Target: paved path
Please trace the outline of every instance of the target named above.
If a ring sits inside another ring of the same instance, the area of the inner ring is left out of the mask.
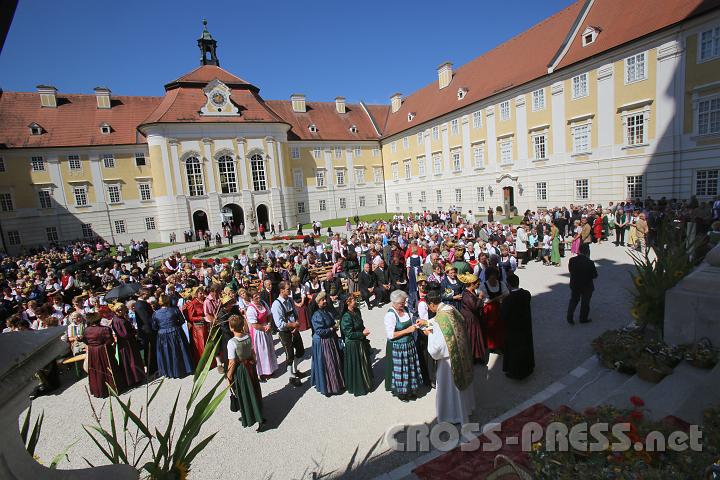
[[[373,310],[364,314],[372,345],[381,350],[374,364],[377,389],[363,398],[348,395],[326,398],[305,383],[301,388],[289,387],[286,374],[263,384],[264,410],[270,424],[269,430],[258,434],[252,429],[243,429],[236,414],[230,413],[227,400],[209,422],[205,432],[220,431],[210,446],[194,463],[191,479],[221,478],[232,472],[244,478],[298,479],[327,477],[372,478],[406,463],[423,454],[389,452],[382,439],[388,426],[399,424],[416,424],[434,421],[435,391],[430,392],[415,402],[403,403],[393,398],[381,385],[384,363],[383,311]],[[629,294],[631,261],[625,251],[610,244],[592,246],[600,275],[592,305],[592,324],[570,326],[564,320],[569,291],[567,268],[547,267],[534,263],[519,272],[522,286],[532,292],[536,369],[530,378],[520,382],[506,379],[502,372],[501,360],[487,367],[477,367],[475,378],[477,408],[473,420],[482,423],[519,404],[566,374],[591,355],[590,341],[606,329],[629,323]],[[85,390],[88,380],[75,381],[74,375],[65,375],[62,393],[35,400],[34,412],[45,411],[45,421],[37,452],[45,464],[71,441],[80,440],[70,450],[70,465],[75,468],[86,467],[83,457],[96,464],[104,462],[80,426],[92,422]],[[166,380],[151,412],[162,430],[176,392],[181,389],[181,405],[188,394],[190,379]],[[133,404],[138,404],[145,397],[145,389],[141,388],[125,394],[133,397]],[[96,409],[100,412],[105,401],[92,399]],[[301,365],[302,371],[311,368],[307,358]],[[310,346],[309,332],[304,332],[305,346]],[[208,380],[216,380],[220,377],[214,371]],[[102,414],[107,418],[107,407]]]

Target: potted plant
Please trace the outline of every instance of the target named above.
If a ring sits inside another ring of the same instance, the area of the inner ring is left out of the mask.
[[[713,368],[718,363],[718,352],[712,345],[711,341],[707,338],[703,338],[688,349],[686,353],[685,358],[690,364],[698,368],[709,369]]]
[[[658,383],[673,372],[673,369],[664,363],[656,356],[647,353],[643,353],[635,364],[638,376],[644,380],[653,383]]]

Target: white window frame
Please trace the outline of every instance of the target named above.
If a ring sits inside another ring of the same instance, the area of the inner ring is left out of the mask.
[[[136,152],[135,155],[135,163],[136,167],[142,167],[147,166],[147,158],[144,152]],[[138,164],[139,160],[141,160],[143,164]]]
[[[438,140],[439,138],[439,133],[440,131],[439,126],[433,126],[431,132],[432,130],[432,139],[434,140]]]
[[[500,120],[503,121],[509,121],[511,117],[510,100],[505,100],[507,101],[504,101],[499,104],[500,116]]]
[[[394,195],[395,202],[395,206],[396,210],[399,210],[400,201],[400,197],[398,192],[397,191]]]
[[[590,197],[590,183],[588,178],[579,178],[575,180],[574,196],[575,200],[588,200]],[[585,195],[582,194],[584,188]]]
[[[339,197],[339,207],[342,211],[343,210],[347,209],[347,201],[346,197]]]
[[[587,72],[575,76],[571,78],[571,96],[572,100],[588,97],[590,92],[589,83],[589,76]]]
[[[266,164],[265,157],[259,153],[255,153],[250,157],[251,175],[253,186],[253,191],[268,191],[268,179],[266,171]]]
[[[483,113],[480,109],[479,111],[477,111],[473,112],[472,116],[473,120],[473,128],[477,129],[482,127]]]
[[[53,198],[51,189],[45,188],[38,190],[38,194],[39,208],[42,209],[52,209],[53,206],[52,199]]]
[[[322,168],[317,168],[315,172],[316,187],[319,188],[324,188],[327,186],[326,177],[326,170]]]
[[[394,141],[390,143],[390,147],[391,153],[396,153],[397,149],[397,146],[396,141]]]
[[[151,217],[145,217],[145,225],[146,231],[149,231],[156,230],[156,221],[154,216],[149,216]]]
[[[373,147],[372,152],[372,156],[374,157],[378,157],[380,154],[380,148],[376,147]]]
[[[46,230],[46,237],[48,242],[58,242],[59,240],[59,236],[57,231],[57,227],[53,226],[47,226],[45,230]]]
[[[536,133],[531,136],[533,152],[533,156],[534,160],[546,160],[548,157],[547,146],[548,148],[548,141],[547,134],[543,132],[544,133]],[[538,151],[541,149],[543,151]]]
[[[361,167],[357,167],[353,170],[355,170],[355,181],[356,185],[364,185],[365,183],[365,169]]]
[[[697,34],[697,63],[702,63],[713,60],[720,57],[720,26],[715,26]],[[704,45],[704,37],[706,34],[710,34],[710,51],[708,55],[704,55],[703,49]]]
[[[411,166],[411,160],[408,159],[403,162],[404,172],[404,178],[409,181],[412,177]]]
[[[293,184],[296,189],[302,189],[304,186],[303,176],[303,172],[302,169],[299,169],[295,168],[297,169],[293,169]]]
[[[31,159],[31,170],[35,172],[45,171],[46,170],[44,157],[42,156],[32,156]]]
[[[220,182],[220,194],[229,194],[238,193],[238,187],[236,165],[233,155],[223,154],[216,159],[217,163],[218,175]]]
[[[327,209],[327,204],[325,199],[320,199],[319,202],[319,211],[326,211]]]
[[[82,164],[80,155],[72,154],[67,156],[68,165],[68,169],[72,172],[78,172],[82,170]]]
[[[85,238],[93,238],[94,236],[94,232],[91,223],[84,223],[82,224],[81,225],[81,233],[84,239]]]
[[[152,190],[150,182],[138,182],[138,192],[140,201],[148,201],[152,200]]]
[[[641,52],[627,57],[624,61],[624,68],[625,72],[624,76],[625,84],[630,84],[645,80],[647,79],[648,73],[648,56],[646,52]],[[638,69],[638,64],[641,63],[641,69]]]
[[[584,155],[592,153],[592,123],[581,123],[583,124],[578,124],[571,127],[572,147],[573,155]],[[578,136],[578,132],[582,131],[583,129],[587,129],[587,142],[586,140],[587,146],[583,151],[579,147],[578,139],[582,138]]]
[[[440,153],[436,153],[432,155],[433,169],[433,174],[436,175],[441,175],[442,173],[442,157]]]
[[[627,112],[622,114],[623,134],[625,147],[634,148],[647,145],[648,143],[648,132],[650,109],[641,111]],[[631,141],[631,137],[637,137],[637,133],[631,134],[631,129],[636,129],[640,126],[643,128],[639,139]],[[642,119],[642,124],[638,126],[637,121],[638,119]]]
[[[409,140],[408,136],[406,136],[402,138],[403,149],[407,150],[409,147]]]
[[[304,201],[298,201],[297,204],[297,212],[300,216],[300,214],[306,214],[305,203]]]
[[[458,205],[462,204],[462,189],[460,188],[456,188],[455,191],[455,204]]]
[[[297,146],[291,146],[290,150],[291,152],[291,159],[295,160],[300,159],[300,148]]]
[[[480,170],[485,168],[485,144],[481,142],[473,145],[472,147],[473,151],[473,166],[475,170]]]
[[[113,223],[113,228],[115,233],[118,234],[123,234],[127,233],[126,224],[124,219],[120,219],[118,220],[114,220]]]
[[[413,200],[411,191],[408,191],[407,194],[407,199],[408,209],[411,210],[412,210],[412,200]]]
[[[377,194],[377,199],[376,197],[377,203],[377,205],[380,206],[384,204],[384,198],[382,194]]]
[[[484,186],[478,186],[476,187],[476,191],[477,203],[480,205],[484,205],[485,201],[485,190]]]
[[[4,159],[3,157],[0,157],[0,173],[6,172],[6,168],[5,164]]]
[[[383,182],[383,171],[382,167],[374,167],[373,170],[373,174],[374,182],[375,184],[379,184]]]
[[[450,122],[451,135],[458,135],[459,133],[459,120],[457,119],[452,119]]]
[[[20,232],[17,230],[9,230],[8,232],[7,230],[8,240],[8,244],[14,246],[23,244],[22,243]]]
[[[12,193],[8,192],[0,192],[0,211],[5,212],[12,212],[15,210],[14,205],[14,199]]]
[[[424,190],[420,191],[420,196],[419,201],[421,204],[425,204],[427,200],[426,197],[426,192],[427,191]]]
[[[626,199],[629,200],[643,199],[645,192],[644,193],[645,187],[644,175],[629,175],[625,177],[626,189]]]
[[[205,195],[203,166],[199,157],[195,155],[191,155],[186,158],[184,162],[185,164],[185,179],[187,186],[189,196],[194,197],[203,196]]]
[[[509,165],[513,164],[513,139],[510,137],[506,138],[500,139],[498,148],[499,160],[499,165]]]
[[[536,200],[539,201],[546,201],[548,200],[547,191],[547,182],[542,181],[544,182],[536,182]]]
[[[426,160],[424,155],[422,155],[417,157],[418,169],[418,176],[421,177],[425,177],[426,175]]]
[[[322,158],[322,151],[321,147],[315,147],[313,150],[313,157],[317,160],[321,160]]]
[[[399,179],[399,167],[398,162],[392,162],[391,165],[391,173],[393,181],[398,181]]]
[[[720,94],[716,94],[698,98],[695,103],[695,108],[696,114],[694,115],[695,129],[698,136],[712,135],[716,135],[720,134]],[[701,119],[701,115],[707,115],[704,132],[703,129],[703,123]],[[715,125],[717,125],[717,130],[713,131],[713,116],[716,118]],[[707,104],[707,112],[702,111],[704,104]],[[713,102],[716,108],[713,111]]]
[[[451,151],[451,163],[454,173],[458,173],[462,172],[462,158],[461,151],[458,149]]]
[[[359,207],[366,207],[366,197],[363,195],[361,195],[358,197]]]
[[[347,182],[346,181],[346,172],[344,168],[336,168],[335,171],[335,175],[336,185],[339,186],[346,186]]]
[[[694,182],[693,187],[693,191],[697,197],[704,199],[714,199],[720,192],[720,169],[697,169],[693,177]],[[702,182],[703,186],[701,190],[700,186]]]
[[[546,108],[545,91],[543,87],[532,92],[532,111],[541,111]]]
[[[75,207],[86,207],[89,205],[88,190],[87,185],[75,185],[73,188],[73,195],[74,203]]]
[[[441,189],[437,189],[436,192],[436,203],[439,207],[441,205],[443,200],[442,191]]]
[[[416,135],[416,141],[417,145],[423,145],[424,143],[424,135],[423,131],[418,131]]]
[[[334,158],[339,159],[343,158],[342,157],[342,150],[343,150],[342,146],[335,146],[333,150],[334,150]]]
[[[106,188],[108,203],[112,205],[122,203],[122,195],[121,188],[119,183],[107,183]]]
[[[361,156],[362,152],[362,150],[360,146],[355,146],[354,149],[354,154],[355,158],[357,158]]]
[[[116,162],[115,164],[115,159],[114,154],[110,153],[104,153],[106,154],[102,154],[103,166],[105,168],[115,168]]]

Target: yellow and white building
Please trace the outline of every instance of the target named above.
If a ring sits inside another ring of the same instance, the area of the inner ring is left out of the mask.
[[[206,29],[198,42],[203,58],[201,66],[166,85],[164,97],[113,96],[108,88],[97,88],[94,95],[64,95],[51,86],[39,85],[36,92],[0,92],[0,223],[6,250],[99,235],[116,242],[138,239],[167,242],[170,234],[203,228],[218,232],[223,218],[246,224],[251,211],[260,221],[292,227],[297,223],[378,212],[457,208],[476,212],[510,204],[523,209],[574,203],[602,203],[649,197],[713,199],[717,195],[720,164],[720,1],[581,0],[456,70],[448,61],[437,68],[437,80],[408,96],[394,94],[389,105],[348,104],[341,96],[333,102],[310,102],[300,93],[287,100],[263,100],[257,87],[220,68],[214,41]]]

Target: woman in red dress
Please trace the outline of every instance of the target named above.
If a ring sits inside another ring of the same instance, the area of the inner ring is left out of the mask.
[[[124,388],[124,381],[119,371],[119,367],[115,358],[114,339],[113,332],[110,327],[102,326],[100,322],[102,317],[96,312],[86,313],[87,326],[83,335],[87,348],[87,367],[90,393],[95,397],[104,398],[109,395],[108,385],[118,392]]]
[[[195,364],[198,364],[204,350],[209,334],[208,324],[205,320],[203,307],[206,296],[205,287],[199,286],[195,291],[193,299],[183,305],[183,312],[189,324],[191,351]]]
[[[500,276],[498,269],[490,265],[485,271],[485,280],[481,285],[484,301],[484,336],[486,340],[487,350],[494,353],[500,353],[504,347],[506,331],[505,325],[500,315],[500,304],[503,298],[509,294],[509,290],[505,284],[499,280]]]
[[[470,273],[466,273],[457,277],[465,284],[465,289],[463,292],[460,304],[460,312],[465,322],[472,352],[474,363],[486,363],[486,358],[485,343],[482,331],[484,304],[482,296],[478,295],[477,290],[480,283],[477,277]]]
[[[602,232],[603,228],[602,221],[602,215],[597,215],[595,218],[593,225],[593,235],[595,240],[596,238],[597,243],[600,243],[602,238]]]
[[[300,284],[300,278],[296,275],[291,276],[291,293],[292,299],[297,315],[297,320],[299,324],[299,330],[304,331],[310,329],[310,324],[307,306],[309,302],[309,298],[306,294],[305,290]]]

